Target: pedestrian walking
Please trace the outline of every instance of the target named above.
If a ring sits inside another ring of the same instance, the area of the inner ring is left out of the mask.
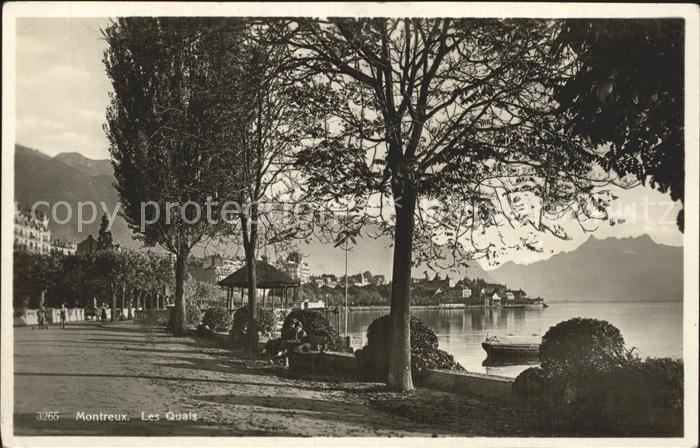
[[[45,321],[45,310],[42,304],[39,308],[38,308],[36,313],[38,326],[39,329],[44,329]]]
[[[65,303],[63,303],[60,309],[60,321],[61,329],[65,329],[65,324],[68,310],[66,308]]]
[[[102,323],[105,323],[107,319],[107,313],[105,305],[103,303],[101,310],[101,317]]]

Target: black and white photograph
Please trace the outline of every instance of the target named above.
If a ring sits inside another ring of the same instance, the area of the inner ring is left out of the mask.
[[[2,446],[379,446],[698,446],[698,28],[700,8],[690,4],[276,3],[14,2],[3,7],[2,260]]]

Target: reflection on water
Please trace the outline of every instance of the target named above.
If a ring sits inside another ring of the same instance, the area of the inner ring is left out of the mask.
[[[413,310],[413,314],[427,323],[439,336],[440,348],[452,354],[467,370],[516,377],[528,364],[488,366],[483,364],[487,356],[480,344],[488,335],[541,336],[550,326],[573,317],[589,317],[607,320],[620,329],[628,347],[636,347],[643,356],[682,357],[682,302],[666,303],[552,303],[549,308],[490,308]],[[364,341],[366,329],[375,318],[388,313],[388,310],[376,311],[353,311],[348,318],[348,329],[350,334]]]

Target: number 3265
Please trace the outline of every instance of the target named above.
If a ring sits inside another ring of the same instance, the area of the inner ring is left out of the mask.
[[[56,411],[39,411],[41,412],[37,412],[37,414],[36,419],[40,421],[58,421],[60,418],[59,413]]]

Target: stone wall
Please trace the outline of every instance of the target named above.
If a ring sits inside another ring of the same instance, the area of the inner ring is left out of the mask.
[[[454,371],[448,370],[430,370],[427,376],[421,385],[425,387],[458,394],[462,393],[473,394],[507,400],[510,400],[511,394],[511,390],[514,379],[507,377],[469,372]]]
[[[417,386],[458,394],[477,395],[504,400],[510,400],[513,378],[469,372],[446,370],[430,370],[427,375]],[[289,361],[290,370],[301,373],[308,373],[332,376],[347,379],[356,380],[357,376],[356,359],[354,354],[346,353],[309,351],[311,352],[290,352]],[[225,333],[212,332],[211,339],[224,346],[229,346],[229,335]],[[265,347],[262,341],[259,345],[260,351]],[[195,335],[193,329],[190,334]]]
[[[22,326],[37,325],[37,309],[27,309],[25,313],[22,316],[14,317],[13,326]],[[67,308],[66,322],[73,322],[85,320],[84,313],[84,308]],[[49,324],[56,323],[60,323],[60,309],[48,308],[46,310],[46,317]]]
[[[290,353],[289,360],[290,369],[295,371],[309,373],[337,376],[338,377],[356,377],[356,364],[354,354],[334,352],[309,352],[295,351]]]

